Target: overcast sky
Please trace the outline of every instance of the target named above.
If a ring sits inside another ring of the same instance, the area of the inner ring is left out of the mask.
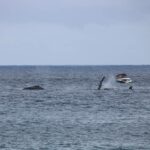
[[[150,64],[150,0],[0,0],[0,65],[107,65],[138,64]]]

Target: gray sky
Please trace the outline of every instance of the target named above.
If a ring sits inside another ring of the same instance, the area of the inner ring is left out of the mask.
[[[0,65],[81,65],[104,65],[115,64],[119,65],[126,64],[150,64],[150,0],[0,0]]]

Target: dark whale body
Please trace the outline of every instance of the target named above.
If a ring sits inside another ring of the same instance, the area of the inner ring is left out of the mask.
[[[45,89],[37,85],[33,86],[32,86],[24,88],[23,90],[43,90]]]

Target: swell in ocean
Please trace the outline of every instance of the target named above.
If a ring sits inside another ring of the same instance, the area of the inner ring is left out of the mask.
[[[0,67],[0,149],[7,150],[11,149],[18,150],[78,150],[150,150],[150,66],[42,66],[8,66],[6,67]],[[115,75],[119,73],[127,73],[134,82],[130,84],[120,84],[115,81]],[[24,87],[34,86],[32,85],[38,85],[44,88],[44,90],[33,91],[31,90],[23,90]],[[107,76],[104,82],[101,90],[97,90],[98,85],[100,80],[103,76]],[[133,85],[133,90],[129,90],[129,85]]]

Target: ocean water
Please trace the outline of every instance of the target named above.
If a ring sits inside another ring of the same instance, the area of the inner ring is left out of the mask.
[[[7,67],[1,66],[0,69],[0,150],[150,150],[150,66],[5,66]],[[114,77],[118,73],[127,73],[132,78],[133,82],[132,84],[123,84],[116,83]],[[35,85],[41,85],[45,90],[35,91],[23,90],[24,87],[32,86]],[[97,90],[98,84],[103,75],[105,75],[106,79],[101,90]],[[132,91],[128,89],[130,85],[134,86]],[[109,88],[109,90],[104,90],[104,88]]]

